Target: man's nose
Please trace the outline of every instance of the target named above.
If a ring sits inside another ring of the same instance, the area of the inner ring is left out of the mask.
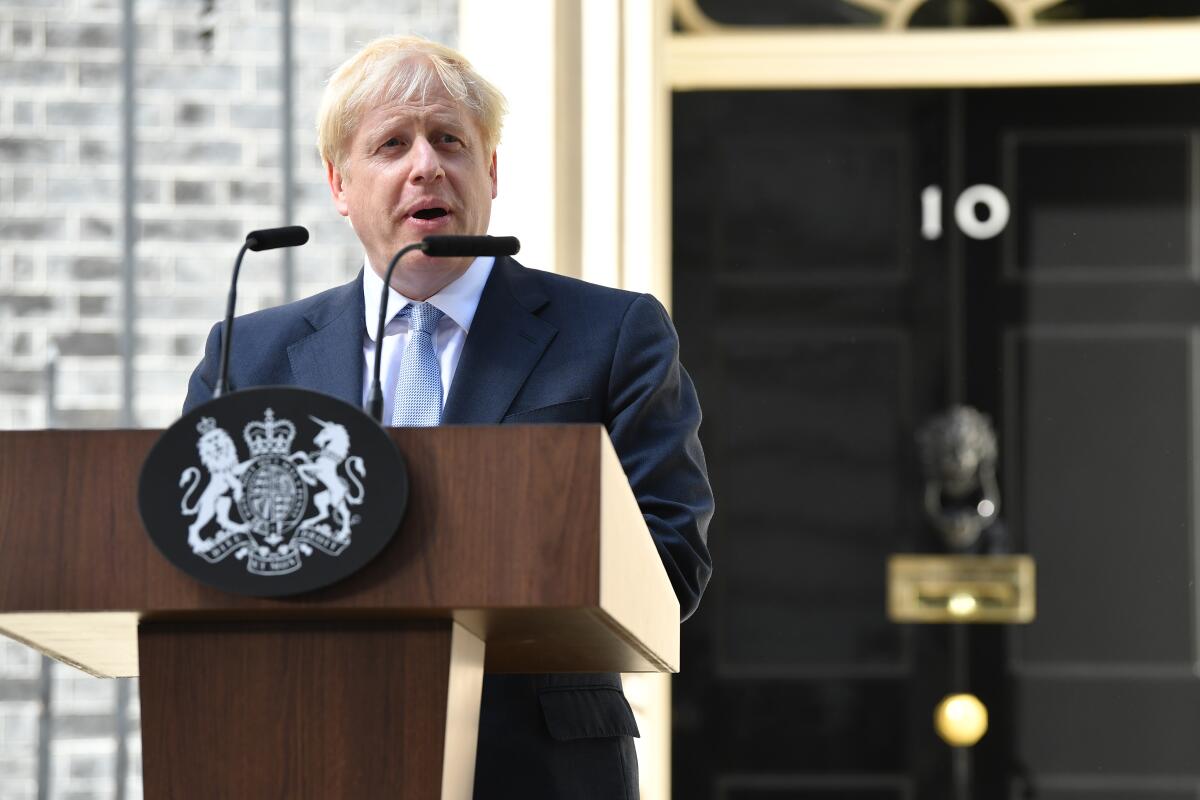
[[[444,174],[440,161],[439,153],[430,141],[423,137],[417,137],[410,152],[413,163],[409,178],[413,183],[430,182],[436,180]]]

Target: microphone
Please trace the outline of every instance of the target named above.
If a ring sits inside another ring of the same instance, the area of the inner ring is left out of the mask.
[[[249,233],[236,258],[227,304],[227,310],[223,325],[219,372],[212,399],[220,397],[226,389],[228,374],[228,365],[233,329],[233,321],[236,298],[236,287],[242,261],[247,250],[261,251],[283,247],[304,245],[309,240],[309,232],[303,226],[287,226],[283,227],[258,230]]]
[[[459,257],[510,256],[519,252],[520,244],[516,237],[468,236],[443,235],[425,237],[422,241],[407,245],[399,250],[390,261],[384,279],[380,302],[377,329],[375,340],[374,375],[367,403],[367,412],[382,425],[383,400],[380,375],[382,356],[382,347],[390,282],[393,272],[401,257],[415,250],[420,250],[430,257]]]
[[[425,254],[432,257],[450,257],[511,256],[519,252],[520,244],[516,237],[506,236],[502,237],[484,236],[427,236],[423,240]]]
[[[246,246],[254,252],[285,247],[299,246],[309,242],[309,233],[307,229],[301,226],[287,226],[283,227],[251,231],[246,238]]]

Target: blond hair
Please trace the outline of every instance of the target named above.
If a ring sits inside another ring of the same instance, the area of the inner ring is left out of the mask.
[[[333,72],[324,91],[317,119],[317,147],[324,162],[341,168],[350,142],[369,106],[381,102],[406,102],[438,90],[435,81],[455,100],[473,114],[482,131],[489,156],[499,143],[502,118],[506,110],[506,101],[498,89],[477,73],[466,59],[453,49],[418,36],[388,36],[370,42]]]

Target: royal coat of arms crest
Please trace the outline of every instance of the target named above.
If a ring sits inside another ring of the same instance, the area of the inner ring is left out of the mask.
[[[337,558],[351,545],[352,529],[360,520],[350,509],[364,502],[366,467],[362,458],[350,454],[350,437],[345,426],[310,416],[320,429],[312,440],[317,449],[310,452],[291,450],[298,429],[289,419],[276,419],[272,408],[266,408],[262,419],[245,424],[242,435],[250,457],[242,461],[233,437],[211,417],[203,417],[195,427],[200,435],[196,445],[202,466],[208,473],[207,483],[200,468],[191,465],[180,474],[179,487],[184,491],[179,507],[183,515],[194,518],[188,527],[187,542],[194,554],[214,564],[231,556],[245,561],[248,571],[259,576],[286,575],[302,568],[302,559],[317,550]]]

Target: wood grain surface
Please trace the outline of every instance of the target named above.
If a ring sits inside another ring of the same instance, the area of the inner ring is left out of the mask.
[[[582,606],[595,603],[598,592],[600,426],[393,428],[393,437],[409,465],[411,488],[409,508],[396,539],[377,559],[346,581],[299,597],[279,600],[246,598],[210,588],[184,577],[157,552],[143,528],[137,511],[136,486],[142,461],[159,434],[155,431],[46,431],[0,432],[0,612],[106,610],[291,610],[307,608],[421,608]]]
[[[145,623],[140,629],[144,796],[177,800],[239,800],[274,797],[304,800],[399,798],[422,800],[441,797],[448,688],[453,622],[360,624],[276,623]]]
[[[156,431],[0,431],[0,631],[102,675],[129,675],[138,658],[131,621],[454,619],[487,643],[488,671],[653,671],[678,669],[678,607],[629,488],[612,478],[622,473],[600,425],[538,425],[389,430],[410,468],[410,506],[396,538],[373,562],[339,584],[293,598],[263,599],[229,594],[194,581],[163,558],[147,536],[137,512],[136,487],[142,461],[160,433]],[[621,603],[600,588],[621,586]],[[103,614],[115,624],[93,625],[93,614]]]

